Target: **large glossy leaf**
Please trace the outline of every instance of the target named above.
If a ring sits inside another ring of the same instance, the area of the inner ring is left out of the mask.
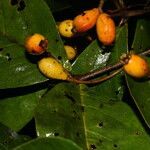
[[[148,80],[137,80],[128,76],[127,76],[126,80],[128,84],[128,87],[133,98],[139,110],[148,126],[150,127],[150,115],[149,111],[150,105],[150,81]],[[150,41],[149,43],[150,35],[150,29],[149,31],[150,25],[150,21],[142,19],[138,21],[135,35],[133,45],[133,47],[137,53],[147,49],[150,48]],[[147,57],[148,61],[150,61],[150,58]]]
[[[117,29],[116,40],[114,46],[111,50],[111,54],[109,59],[107,63],[107,65],[113,65],[119,62],[120,61],[120,57],[122,54],[127,52],[128,50],[128,26],[125,24],[124,26]],[[113,97],[117,96],[121,101],[123,94],[123,90],[124,86],[122,74],[120,72],[120,74],[116,76],[109,82],[109,81],[105,83],[105,87],[108,91],[112,91],[110,92],[108,92],[109,96]],[[101,84],[99,87],[100,90],[101,86]]]
[[[76,142],[83,147],[85,147],[85,138],[83,124],[82,116],[81,111],[82,113],[82,108],[79,95],[79,91],[78,86],[72,85],[68,86],[63,84],[60,84],[53,89],[48,92],[41,100],[37,108],[37,111],[35,117],[36,124],[37,134],[40,137],[44,137],[59,136],[68,138],[75,141]]]
[[[140,149],[146,149],[150,147],[149,141],[149,137],[146,133],[138,119],[134,113],[128,105],[122,102],[117,100],[117,95],[116,99],[110,95],[107,94],[108,92],[104,84],[99,88],[91,87],[93,88],[88,88],[83,85],[80,86],[67,83],[63,83],[58,85],[50,91],[43,98],[40,103],[35,117],[36,121],[37,134],[41,137],[55,137],[59,136],[68,138],[74,141],[84,149],[88,148],[91,149],[109,149],[107,150],[118,148],[125,150],[130,148],[134,150],[139,148]]]
[[[28,91],[27,89],[14,89],[13,91],[5,92],[5,95],[9,98],[5,98],[1,99],[0,104],[0,122],[1,122],[10,128],[16,131],[20,130],[23,127],[33,118],[35,109],[37,105],[39,100],[45,91],[45,89],[37,91],[32,90],[36,87],[28,87]],[[1,96],[4,95],[4,91],[1,91]],[[32,92],[31,94],[29,91],[30,89]]]
[[[13,150],[39,150],[43,149],[46,150],[61,150],[59,149],[64,150],[81,150],[81,148],[76,145],[76,144],[69,140],[61,138],[40,138],[33,140],[15,148]]]
[[[103,53],[103,49],[100,46],[100,44],[98,40],[96,40],[92,42],[80,55],[75,61],[72,65],[72,70],[70,71],[74,74],[83,74],[88,72],[91,71],[95,70],[106,65],[107,60],[108,61],[110,53],[109,52]]]
[[[0,134],[1,132],[0,137],[0,149],[2,150],[2,146],[4,149],[12,149],[12,148],[24,143],[30,140],[31,140],[31,138],[27,136],[20,135],[15,132],[9,128],[0,123]]]
[[[141,124],[136,116],[129,106],[122,102],[117,100],[117,95],[116,98],[111,96],[112,95],[108,95],[109,91],[106,89],[104,84],[101,84],[101,88],[97,88],[93,87],[91,88],[87,88],[81,87],[82,93],[81,100],[85,107],[84,112],[84,123],[86,126],[86,135],[87,143],[89,147],[95,147],[98,149],[113,149],[117,148],[125,150],[128,149],[147,149],[149,146],[149,137],[144,130]],[[142,144],[139,143],[144,142],[145,144],[140,145]]]
[[[0,149],[2,150],[6,150],[8,149],[4,146],[0,144]]]
[[[63,64],[66,60],[66,57],[62,42],[58,34],[56,27],[55,22],[51,13],[47,5],[41,0],[34,0],[18,1],[15,5],[12,0],[0,0],[0,11],[1,9],[0,18],[1,22],[0,23],[0,36],[1,34],[0,43],[0,49],[1,47],[0,56],[0,70],[1,78],[0,89],[17,87],[30,85],[48,80],[40,74],[35,61],[38,58],[29,55],[25,53],[24,42],[25,38],[29,35],[35,33],[39,33],[44,35],[49,41],[48,50],[50,52],[56,57],[61,56]]]

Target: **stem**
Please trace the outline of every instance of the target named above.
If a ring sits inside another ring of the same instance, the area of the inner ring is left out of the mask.
[[[87,79],[95,77],[97,75],[103,74],[107,72],[115,70],[122,67],[124,64],[124,63],[120,61],[115,64],[111,66],[107,66],[103,68],[90,72],[83,75],[78,75],[74,77],[76,80],[87,80]],[[144,56],[146,56],[150,54],[150,49],[147,50],[143,52],[139,53],[139,55]]]
[[[113,73],[107,76],[100,78],[99,78],[95,80],[91,80],[87,81],[83,80],[85,81],[77,79],[76,78],[72,78],[68,79],[68,81],[73,82],[79,84],[96,84],[101,83],[113,77],[118,74],[118,73],[122,71],[122,67],[121,69],[119,69]]]
[[[98,7],[100,12],[103,12],[102,7],[103,9],[104,4],[104,0],[100,0],[99,3]]]
[[[112,0],[112,1],[116,7],[117,8],[119,9],[124,7],[124,3],[123,0]]]
[[[140,53],[139,55],[144,56],[146,56],[150,54],[150,49],[145,51]]]
[[[111,66],[107,66],[99,70],[96,70],[92,72],[90,72],[86,74],[80,76],[80,75],[76,77],[76,79],[83,80],[85,80],[93,77],[97,75],[105,73],[119,68],[123,66],[123,63],[121,62],[116,63],[115,65]]]
[[[150,9],[142,9],[134,10],[122,9],[120,10],[112,12],[114,11],[109,12],[108,10],[108,14],[113,17],[117,17],[115,16],[122,17],[129,17],[142,15],[148,13],[150,13]]]

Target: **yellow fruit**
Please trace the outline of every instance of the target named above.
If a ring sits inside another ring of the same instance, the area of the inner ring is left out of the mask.
[[[61,22],[58,26],[58,28],[60,35],[65,37],[69,38],[74,36],[73,27],[73,20],[65,20]]]
[[[125,66],[123,67],[125,72],[131,76],[136,77],[134,78],[139,78],[146,77],[149,73],[149,66],[146,60],[139,56],[134,54],[131,54],[131,55],[127,64],[123,65]]]
[[[25,43],[25,47],[27,52],[29,53],[38,55],[43,53],[47,48],[48,44],[48,41],[43,35],[36,33],[26,38]]]
[[[67,56],[67,57],[69,60],[73,60],[75,58],[76,54],[76,49],[71,46],[67,45],[64,46]]]
[[[70,75],[69,74],[57,60],[52,57],[48,57],[46,58],[42,58],[38,63],[39,71],[40,69],[41,73],[43,73],[46,77],[55,79],[66,80],[68,79]]]
[[[111,45],[115,40],[116,32],[115,21],[114,23],[113,19],[111,19],[109,15],[105,13],[101,13],[98,18],[96,24],[96,30],[99,41],[103,43],[101,44],[108,46],[106,45]]]
[[[74,18],[73,23],[74,27],[77,32],[85,32],[92,28],[93,28],[96,23],[98,17],[100,13],[99,9],[97,8],[92,8],[94,9],[84,11],[83,13],[79,15]]]

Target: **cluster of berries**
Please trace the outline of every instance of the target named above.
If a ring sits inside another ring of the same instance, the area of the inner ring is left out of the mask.
[[[80,35],[80,33],[86,32],[91,29],[95,26],[96,26],[96,30],[97,36],[99,40],[102,44],[107,46],[112,44],[115,41],[116,29],[114,20],[107,14],[100,11],[99,8],[92,8],[92,9],[84,11],[83,13],[78,15],[72,20],[69,19],[67,20],[62,21],[58,26],[59,33],[63,36],[69,38],[75,37],[76,35]]]
[[[87,10],[77,16],[72,20],[65,20],[61,22],[58,26],[58,28],[60,35],[67,38],[71,38],[77,35],[78,34],[86,32],[95,26],[96,26],[96,30],[97,36],[99,40],[103,45],[108,46],[112,44],[115,40],[116,34],[116,29],[114,20],[107,14],[102,12],[97,8],[92,8],[94,9]],[[150,71],[149,66],[146,60],[140,56],[135,54],[131,53],[120,59],[124,62],[124,64],[123,68],[126,73],[136,78],[142,78],[148,76]],[[42,58],[38,63],[39,70],[46,76],[49,78],[64,80],[68,80],[68,81],[72,78],[69,72],[65,69],[64,68],[60,62],[53,57],[48,57]],[[36,33],[26,38],[25,43],[25,47],[28,53],[36,55],[39,55],[43,53],[47,50],[48,44],[48,39],[43,36],[43,35]],[[76,54],[76,50],[72,47],[68,45],[65,45],[64,48],[65,48],[68,59],[71,60],[75,58]]]

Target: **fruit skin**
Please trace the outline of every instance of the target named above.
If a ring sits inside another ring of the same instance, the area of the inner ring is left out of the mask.
[[[65,51],[66,51],[67,57],[69,60],[73,60],[75,58],[76,54],[77,54],[76,49],[71,46],[67,45],[64,45]]]
[[[149,66],[146,60],[139,56],[134,54],[131,54],[130,58],[128,62],[128,63],[123,66],[124,71],[131,76],[137,78],[142,78],[148,76],[149,72]]]
[[[46,77],[55,79],[66,80],[68,79],[70,75],[63,67],[55,58],[51,57],[45,57],[47,58],[42,58],[38,63],[39,71],[40,69],[41,73],[43,73]]]
[[[94,9],[87,10],[83,12],[83,13],[79,15],[74,18],[73,23],[74,27],[77,32],[85,32],[92,28],[93,28],[96,23],[96,21],[100,13],[99,9],[97,8],[92,8]]]
[[[96,30],[99,41],[103,43],[103,45],[106,45],[107,46],[112,44],[115,40],[116,35],[116,31],[115,22],[114,23],[113,19],[111,19],[109,15],[105,13],[101,13],[98,18],[96,24]]]
[[[46,51],[48,43],[48,41],[43,35],[36,33],[26,38],[25,43],[25,47],[27,51],[28,52],[32,54],[36,54],[37,55],[41,54]]]
[[[73,20],[68,20],[70,19],[66,20],[65,20],[61,22],[60,23],[58,26],[58,28],[60,35],[65,37],[70,38],[74,36],[73,27]]]

